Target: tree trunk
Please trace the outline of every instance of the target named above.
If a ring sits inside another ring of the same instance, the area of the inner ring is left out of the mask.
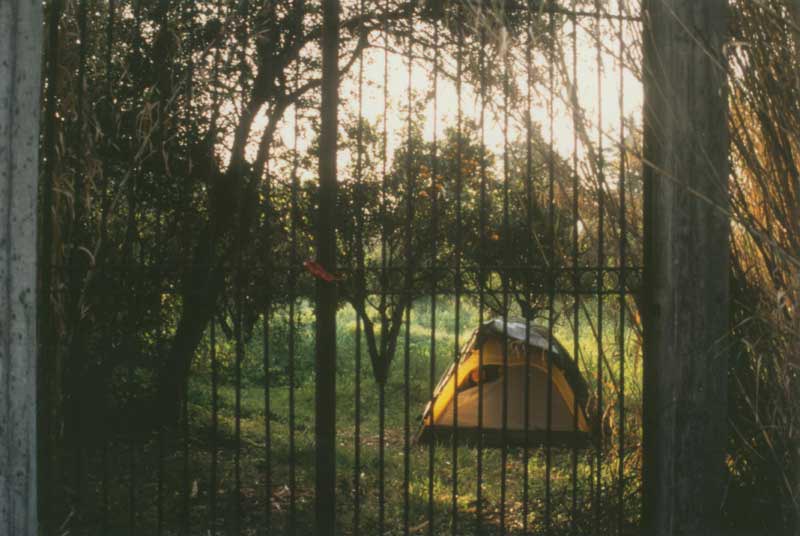
[[[203,337],[204,332],[214,313],[217,301],[224,286],[225,276],[220,253],[213,251],[221,248],[208,229],[202,233],[197,245],[190,273],[182,291],[183,303],[179,322],[172,343],[169,354],[159,377],[158,414],[162,416],[163,424],[171,427],[177,424],[180,414],[181,402],[186,396],[185,391],[193,357]]]
[[[645,0],[644,4],[645,172],[644,396],[644,534],[653,535],[719,535],[724,487],[724,466],[727,435],[727,349],[729,286],[728,148],[726,70],[722,50],[727,28],[727,0]]]
[[[26,0],[4,0],[0,5],[0,394],[0,510],[0,533],[19,536],[33,536],[37,534],[36,428],[36,371],[37,341],[36,333],[37,221],[37,202],[40,84],[43,18],[41,2]]]
[[[171,426],[177,423],[194,354],[202,339],[205,329],[214,314],[218,300],[224,289],[226,272],[226,264],[230,251],[229,244],[236,229],[237,215],[246,208],[241,204],[248,188],[253,188],[258,177],[249,176],[244,154],[248,137],[254,118],[268,96],[254,89],[253,95],[237,125],[230,164],[224,173],[218,170],[211,145],[203,146],[198,153],[200,160],[195,167],[207,174],[206,181],[209,185],[209,220],[199,236],[193,252],[192,262],[182,284],[182,309],[168,357],[160,373],[157,402],[163,425]],[[244,217],[245,225],[250,221],[249,217]]]

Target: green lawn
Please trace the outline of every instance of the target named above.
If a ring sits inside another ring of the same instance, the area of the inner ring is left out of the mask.
[[[242,368],[240,478],[243,534],[262,534],[269,504],[272,533],[285,533],[291,518],[290,465],[294,467],[294,519],[298,534],[310,534],[313,520],[314,458],[313,424],[313,318],[308,307],[299,308],[295,350],[294,427],[290,427],[286,315],[276,315],[271,322],[269,442],[265,438],[265,390],[261,334],[250,340]],[[353,533],[356,502],[359,506],[359,524],[362,535],[379,533],[379,398],[367,352],[362,353],[361,382],[360,464],[355,467],[355,316],[346,308],[338,317],[337,434],[337,530],[344,535]],[[591,478],[596,466],[596,450],[552,449],[550,480],[552,526],[555,534],[568,534],[574,521],[579,533],[616,533],[619,511],[618,409],[616,390],[620,359],[616,303],[609,304],[604,314],[604,353],[615,379],[611,382],[606,369],[604,387],[607,430],[602,453],[600,494]],[[210,526],[212,436],[212,399],[208,347],[198,358],[190,387],[189,410],[188,511],[191,534],[206,534]],[[458,462],[456,513],[459,534],[477,533],[478,449],[466,446],[458,447],[455,461],[451,444],[438,444],[433,450],[433,534],[449,533],[453,519],[453,462]],[[405,418],[403,364],[404,356],[402,339],[386,387],[384,486],[385,492],[384,533],[402,535],[404,518],[404,472]],[[237,517],[235,485],[236,425],[233,345],[221,339],[217,351],[220,367],[216,526],[220,533],[233,533]],[[501,499],[502,457],[501,449],[484,449],[482,456],[482,531],[487,534],[498,533],[503,514],[507,533],[522,532],[525,455],[522,449],[507,449],[504,503]],[[638,518],[640,380],[636,345],[630,331],[626,349],[626,434],[624,524],[632,532]],[[420,413],[429,395],[431,338],[429,304],[422,301],[412,310],[409,360],[410,438],[417,431]],[[158,441],[154,438],[135,447],[137,524],[142,534],[152,534],[157,518]],[[164,534],[178,532],[183,512],[184,460],[181,433],[165,437],[162,497]],[[409,445],[410,472],[408,522],[412,533],[428,534],[429,446]],[[121,476],[110,485],[110,533],[126,534],[130,501],[129,446],[119,445],[110,464]],[[545,524],[546,454],[542,448],[530,451],[528,463],[528,530],[541,533]],[[455,355],[454,309],[448,300],[437,308],[435,381]],[[595,393],[598,343],[588,324],[590,317],[582,313],[580,366]],[[468,303],[461,306],[461,344],[478,323],[477,308]],[[573,348],[573,330],[566,321],[572,306],[567,304],[567,312],[561,316],[554,333],[567,349]],[[353,481],[358,473],[360,492],[357,498]],[[572,457],[576,458],[577,481],[573,479]],[[271,486],[265,489],[268,468]],[[596,304],[586,308],[596,313]]]

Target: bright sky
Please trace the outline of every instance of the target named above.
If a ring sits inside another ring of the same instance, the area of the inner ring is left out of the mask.
[[[596,40],[579,22],[577,32],[577,85],[578,99],[591,132],[596,142],[598,109],[602,110],[602,127],[605,134],[604,145],[611,146],[619,140],[620,111],[639,125],[643,100],[642,85],[629,70],[623,68],[624,100],[620,103],[620,67],[617,58],[610,52],[601,53],[601,76],[598,75]],[[387,116],[389,145],[388,152],[390,158],[398,143],[403,143],[406,117],[403,108],[407,101],[408,76],[407,59],[402,55],[390,53],[388,57],[388,101],[390,108]],[[383,84],[385,63],[383,50],[371,49],[364,56],[363,116],[373,123],[381,118],[384,111]],[[428,101],[424,134],[429,141],[432,137],[435,124],[440,136],[445,128],[456,124],[457,95],[454,83],[438,76],[438,114],[433,114],[433,100]],[[573,128],[572,113],[557,94],[554,99],[554,148],[565,158],[573,154]],[[548,80],[540,80],[534,91],[531,113],[535,129],[537,123],[546,137],[549,130],[548,103],[549,93],[543,90]],[[496,117],[487,109],[486,122],[486,142],[488,147],[499,155],[503,151],[502,117]],[[354,117],[357,111],[358,91],[356,62],[341,88],[342,104]],[[412,86],[417,94],[426,94],[433,89],[432,65],[415,63],[412,70]],[[476,88],[462,84],[462,110],[464,117],[479,121],[480,103]],[[513,51],[516,58],[514,70],[523,92],[527,91],[525,81],[524,47]],[[284,144],[293,146],[293,110],[289,110],[279,132]],[[567,70],[572,73],[571,22],[562,28]],[[304,150],[310,140],[303,133],[309,129],[302,119],[298,127],[300,135],[297,141],[300,150]],[[525,126],[512,118],[509,136],[511,141],[517,136],[524,136]],[[541,68],[541,72],[547,72],[547,61],[540,53],[533,58],[533,63]],[[618,46],[614,37],[604,46],[616,51]],[[565,96],[568,88],[557,82],[556,91]],[[523,111],[518,109],[513,112],[519,118],[523,117]],[[608,26],[606,31],[616,31],[617,26]],[[489,68],[501,69],[503,65],[490,65]],[[579,141],[578,156],[583,153]]]

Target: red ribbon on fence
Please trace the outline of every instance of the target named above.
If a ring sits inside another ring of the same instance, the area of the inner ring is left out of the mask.
[[[340,277],[330,273],[319,263],[317,261],[309,259],[304,262],[304,266],[308,272],[312,274],[315,277],[329,283],[337,280],[342,279]]]

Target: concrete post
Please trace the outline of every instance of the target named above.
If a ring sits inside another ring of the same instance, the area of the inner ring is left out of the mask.
[[[0,5],[0,534],[20,536],[36,536],[37,530],[36,419],[36,349],[37,199],[41,54],[42,50],[42,2],[38,0],[1,0]]]
[[[644,0],[645,174],[645,244],[644,469],[644,533],[650,536],[719,535],[724,484],[724,461],[727,433],[727,344],[729,296],[728,140],[726,74],[723,49],[727,28],[727,0]]]

